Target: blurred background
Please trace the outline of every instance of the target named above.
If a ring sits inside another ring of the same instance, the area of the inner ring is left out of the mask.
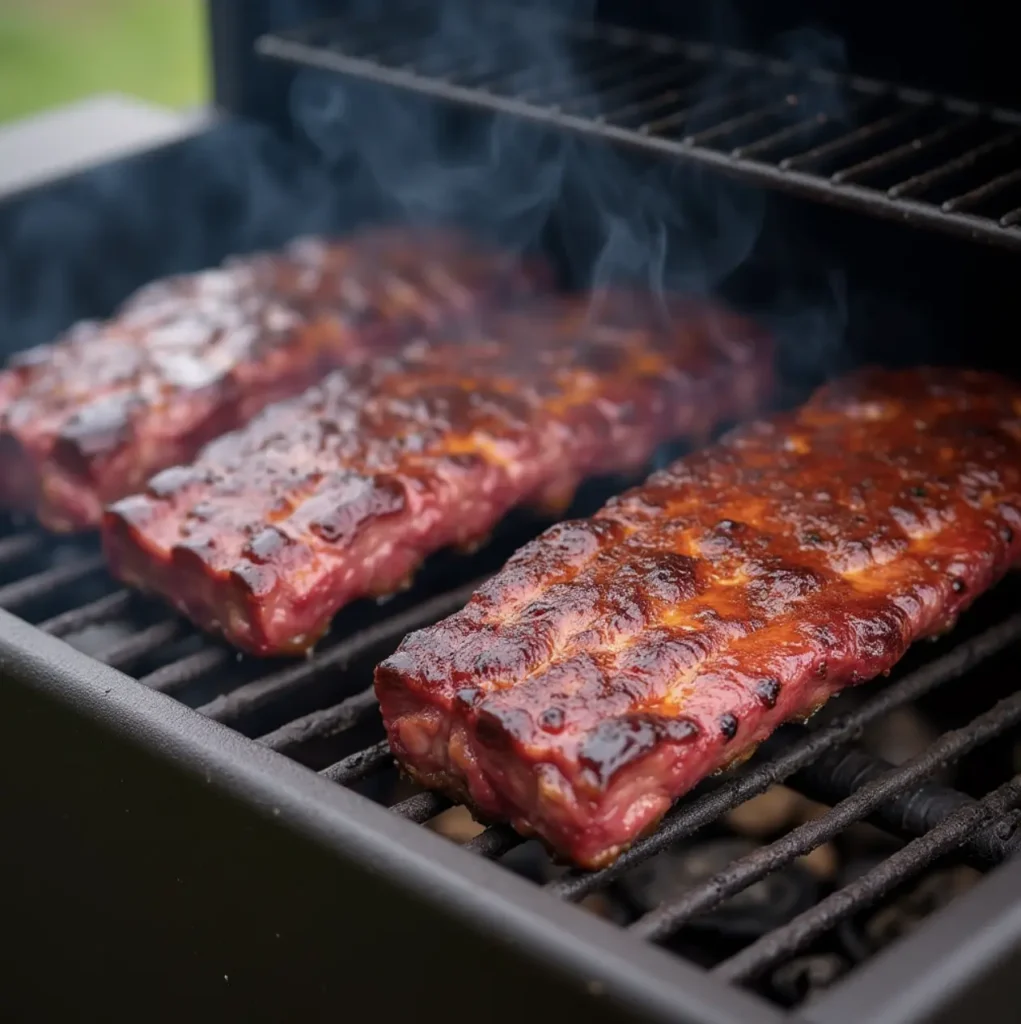
[[[193,106],[203,101],[207,93],[205,4],[200,0],[0,0],[0,121],[6,121],[98,92],[125,92],[145,100],[177,107]]]

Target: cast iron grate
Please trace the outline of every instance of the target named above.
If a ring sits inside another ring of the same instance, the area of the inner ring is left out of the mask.
[[[556,23],[566,60],[544,60],[529,43],[530,35],[510,20],[493,25],[493,33],[507,32],[506,43],[481,56],[472,32],[447,31],[417,4],[402,4],[396,12],[388,5],[385,23],[357,18],[316,24],[285,34],[266,35],[256,42],[258,53],[291,64],[389,85],[710,166],[748,181],[887,218],[1013,248],[1021,248],[1021,113],[872,80],[722,48],[598,24]]]
[[[552,870],[538,879],[551,897],[582,903],[601,896],[696,833],[717,831],[726,815],[782,782],[818,803],[818,813],[711,871],[708,875],[619,922],[638,938],[670,944],[682,929],[866,820],[884,829],[891,846],[871,867],[813,900],[796,915],[742,943],[707,967],[725,980],[762,986],[770,972],[822,941],[862,911],[950,855],[982,870],[1004,861],[1021,843],[1015,806],[1021,802],[1021,777],[1008,770],[981,792],[964,793],[933,776],[980,747],[1006,739],[1021,721],[1021,694],[986,689],[978,713],[966,708],[962,718],[895,767],[855,745],[868,727],[968,677],[973,692],[976,675],[1021,640],[1017,586],[1007,582],[932,654],[915,651],[893,681],[844,694],[815,725],[785,727],[749,764],[709,781],[675,807],[659,828],[603,871]],[[198,632],[154,602],[117,587],[106,574],[94,540],[59,541],[10,522],[0,534],[0,605],[108,664],[320,772],[323,776],[388,805],[393,813],[432,827],[451,806],[441,796],[416,790],[398,778],[385,744],[370,682],[372,666],[408,633],[460,607],[481,579],[537,525],[517,523],[488,553],[433,563],[413,590],[381,607],[366,602],[343,613],[323,647],[308,660],[277,662],[245,657]],[[469,851],[514,866],[514,854],[532,845],[499,824],[460,838]]]

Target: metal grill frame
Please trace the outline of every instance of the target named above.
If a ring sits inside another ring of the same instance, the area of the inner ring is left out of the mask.
[[[854,971],[816,1001],[790,1015],[593,916],[317,774],[0,610],[0,820],[4,823],[0,865],[9,881],[0,900],[8,932],[19,937],[18,977],[0,991],[0,1017],[19,1021],[104,1005],[109,1019],[135,1019],[142,1004],[149,1019],[178,1021],[201,1005],[203,1015],[228,1020],[335,1019],[337,1011],[361,1005],[386,1021],[458,1001],[487,1020],[520,1022],[523,1016],[575,1014],[589,1021],[640,1020],[708,1024],[767,1024],[775,1022],[925,1024],[983,1014],[996,1021],[1016,999],[1021,933],[1021,859],[1007,862],[913,934]],[[115,923],[103,932],[106,910]]]
[[[318,774],[222,724],[234,720],[237,690],[194,711],[162,692],[158,669],[142,683],[62,642],[74,625],[120,617],[133,599],[116,591],[34,626],[0,609],[0,818],[11,841],[0,842],[0,870],[23,883],[0,896],[9,932],[29,937],[35,928],[67,937],[63,949],[49,934],[35,953],[17,960],[19,985],[0,990],[0,1018],[39,1019],[39,1005],[9,1007],[10,998],[24,997],[26,979],[49,999],[70,998],[53,1011],[80,1013],[81,1006],[123,1004],[126,1019],[160,987],[164,999],[152,1015],[178,1020],[198,1005],[224,1019],[317,1019],[337,1006],[363,1002],[389,1020],[462,998],[484,1008],[485,1019],[519,1021],[539,1004],[552,1015],[584,1014],[586,1019],[752,1024],[791,1019],[826,1024],[829,1003],[849,1021],[845,992],[862,992],[888,1024],[917,1024],[943,1019],[943,981],[954,978],[966,1000],[1017,995],[1009,957],[1021,947],[1021,860],[1008,861],[917,933],[853,972],[819,1000],[791,1014],[579,909],[478,855],[504,834],[494,828],[463,849],[415,824],[443,805],[425,794],[405,819],[343,787],[345,763]],[[17,609],[102,570],[92,547],[0,587],[0,605]],[[105,646],[96,656],[124,666],[140,651],[157,650],[181,625],[158,617],[153,625]],[[653,841],[660,842],[719,816],[708,799],[687,801]],[[46,552],[43,534],[15,533],[0,540],[0,561]],[[195,655],[214,669],[232,655],[208,646]],[[320,662],[365,641],[365,632],[323,652]],[[810,758],[788,766],[792,772],[832,746],[816,737]],[[959,912],[973,924],[962,959]],[[75,984],[51,985],[53,971],[80,974]],[[571,874],[549,887],[557,893],[579,879]],[[273,743],[288,746],[287,726],[275,731]],[[112,960],[119,966],[114,992],[107,979]],[[972,663],[964,646],[955,648],[958,661]],[[746,788],[756,770],[738,775]]]
[[[188,826],[188,809],[215,798],[244,812],[253,842],[273,848],[290,835],[296,854],[305,840],[327,853],[336,873],[332,888],[309,892],[301,913],[333,939],[344,966],[337,969],[335,998],[365,1000],[382,1019],[451,1000],[500,993],[489,1020],[518,1019],[523,1007],[511,988],[528,971],[530,999],[596,1020],[638,1019],[689,1024],[765,1024],[786,1019],[838,1024],[855,1018],[902,1024],[948,1019],[934,1014],[947,993],[931,979],[953,980],[962,1000],[1011,995],[1010,970],[1021,949],[1021,859],[1010,860],[912,935],[865,964],[808,1007],[789,1015],[650,944],[646,944],[449,842],[75,650],[5,611],[0,613],[0,716],[8,736],[0,747],[0,815],[15,836],[32,826],[23,813],[35,801],[50,814],[87,796],[88,816],[99,823],[119,817],[122,826],[92,839],[102,850],[103,871],[90,884],[114,887],[142,872],[155,878],[196,869],[175,859],[173,842],[161,853],[160,836]],[[220,858],[222,845],[238,842],[214,828],[192,854],[203,872],[180,891],[180,913],[197,925],[209,911],[210,891],[231,894],[246,877]],[[130,973],[136,956],[166,968],[165,983],[180,970],[178,998],[193,997],[212,983],[181,950],[159,940],[163,929],[154,926],[140,949],[121,939],[122,973]],[[435,970],[436,948],[448,963],[439,988],[423,989],[418,971],[400,985],[382,983],[413,957]],[[89,780],[90,762],[101,766],[114,748],[121,785],[98,793]],[[220,957],[232,962],[251,945],[242,914],[230,929],[237,946]],[[73,717],[72,743],[53,748],[53,721],[62,712]],[[281,957],[284,964],[314,963],[323,950],[303,946],[300,940]],[[182,797],[175,814],[157,801],[169,772]],[[257,984],[246,997],[293,1008],[293,993],[260,991]],[[4,843],[0,865],[23,872],[14,843]],[[71,894],[81,885],[88,907],[90,881],[69,864]],[[848,1008],[865,999],[875,1014],[851,1018]],[[265,878],[266,902],[282,879]],[[331,1007],[331,992],[318,990],[322,1007]],[[48,782],[60,788],[48,798],[39,792]],[[146,840],[146,857],[140,865],[138,843]],[[46,898],[32,905],[45,916]],[[370,900],[351,895],[369,890]]]

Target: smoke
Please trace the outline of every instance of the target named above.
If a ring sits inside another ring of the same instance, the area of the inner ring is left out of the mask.
[[[50,339],[77,318],[106,316],[133,290],[155,278],[210,266],[229,254],[279,246],[296,234],[346,230],[373,213],[373,196],[356,192],[353,181],[340,188],[330,172],[282,145],[268,128],[231,120],[158,151],[107,163],[0,204],[0,356]]]
[[[508,113],[474,110],[416,93],[327,72],[301,71],[293,83],[290,111],[301,133],[356,195],[373,191],[394,220],[456,223],[518,252],[538,247],[558,252],[566,284],[588,289],[626,280],[658,295],[666,289],[707,295],[727,291],[759,242],[772,196],[761,189],[740,186],[712,167],[636,151]],[[383,0],[350,0],[343,15],[354,34],[372,38],[372,26],[384,26],[375,39],[383,62],[485,88],[498,97],[541,98],[566,113],[592,118],[610,115],[629,102],[627,87],[604,90],[602,107],[596,105],[594,79],[624,54],[609,44],[586,45],[584,27],[593,23],[595,0],[521,0],[512,6],[469,0],[439,0],[398,19]],[[842,121],[848,108],[839,86],[818,68],[842,69],[844,54],[840,42],[817,28],[801,27],[778,35],[770,48],[784,74],[755,77],[740,53],[729,53],[722,63],[707,60],[699,79],[678,89],[692,114],[677,131],[694,137],[753,107],[770,108],[770,131],[816,118]],[[808,277],[769,267],[770,292],[758,296],[751,310],[776,326],[793,353],[792,372],[809,379],[834,358],[847,320],[844,281],[837,268],[816,266]],[[734,6],[705,2],[702,23],[709,41],[731,43],[741,37]],[[669,85],[669,51],[649,71]]]
[[[50,338],[76,316],[105,315],[134,288],[155,277],[210,265],[229,253],[279,245],[298,234],[348,230],[367,220],[456,223],[513,251],[554,253],[565,285],[583,289],[626,280],[658,294],[666,290],[721,295],[774,327],[782,338],[792,375],[809,383],[836,364],[846,323],[846,287],[840,270],[799,244],[783,245],[787,226],[771,193],[730,180],[715,168],[616,145],[507,113],[492,113],[325,71],[302,71],[293,81],[289,108],[302,146],[284,147],[266,128],[232,122],[162,153],[106,165],[0,211],[0,330],[5,351]],[[608,42],[593,46],[576,27],[593,24],[595,0],[520,0],[509,15],[506,3],[454,0],[394,5],[388,0],[349,0],[338,13],[389,61],[512,97],[547,98],[564,112],[588,118],[608,116],[633,101],[626,82],[607,90],[604,74],[623,55]],[[767,48],[789,71],[756,84],[740,54],[704,61],[696,77],[683,73],[690,60],[664,50],[646,71],[664,83],[645,96],[675,88],[694,115],[676,131],[696,135],[735,115],[734,97],[773,109],[774,129],[820,115],[841,122],[848,108],[840,89],[826,76],[793,67],[842,69],[840,42],[815,28],[797,27],[774,38]],[[713,44],[739,44],[742,26],[734,5],[705,0],[684,6],[687,23]],[[280,24],[301,20],[297,0],[276,0]],[[593,102],[595,80],[603,87],[603,106]],[[681,81],[671,85],[672,60],[682,69]]]

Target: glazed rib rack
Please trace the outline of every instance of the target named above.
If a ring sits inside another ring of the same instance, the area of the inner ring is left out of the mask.
[[[1004,861],[1021,843],[1014,806],[1021,802],[1021,779],[1011,777],[989,792],[966,794],[930,777],[980,747],[987,754],[1021,722],[1021,694],[998,695],[988,681],[1010,673],[985,673],[1001,657],[1015,656],[1021,637],[1021,613],[1009,610],[1021,587],[1010,580],[980,602],[950,637],[909,655],[893,677],[834,700],[832,713],[807,726],[786,726],[751,762],[702,786],[673,809],[656,832],[640,841],[609,869],[595,872],[551,871],[541,882],[550,900],[582,901],[611,889],[630,870],[697,832],[718,830],[725,814],[781,781],[827,806],[818,815],[725,867],[721,872],[623,923],[635,940],[668,942],[691,921],[862,821],[871,820],[903,843],[848,885],[836,888],[789,923],[769,931],[710,968],[723,980],[756,985],[774,968],[830,936],[845,921],[950,854],[984,870]],[[382,605],[361,602],[341,614],[329,639],[311,659],[271,662],[243,656],[113,582],[93,541],[60,541],[5,519],[0,544],[0,607],[212,718],[390,807],[391,813],[425,825],[449,807],[444,798],[398,781],[385,741],[371,684],[371,668],[409,633],[458,609],[476,586],[540,525],[521,515],[506,525],[490,547],[473,556],[441,556],[426,567],[413,590]],[[861,732],[898,710],[942,696],[964,708],[956,721],[920,754],[894,768],[854,745]],[[499,824],[473,835],[464,845],[476,855],[512,864],[524,840]],[[599,502],[590,493],[580,498],[583,512]]]

